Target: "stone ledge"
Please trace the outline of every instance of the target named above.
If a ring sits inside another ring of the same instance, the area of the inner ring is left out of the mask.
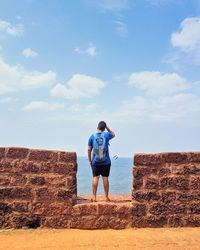
[[[72,214],[73,214],[70,227],[72,228],[87,229],[104,229],[108,228],[117,229],[130,228],[132,224],[133,205],[132,204],[130,195],[110,195],[111,202],[106,202],[104,199],[104,195],[97,195],[97,202],[91,202],[91,195],[82,195],[77,197],[77,203],[73,206],[73,210]]]
[[[97,202],[91,202],[91,199],[92,195],[85,194],[81,194],[83,195],[77,196],[77,202],[76,204],[90,203],[94,204],[103,203],[108,204],[115,203],[113,204],[120,203],[131,203],[132,200],[131,195],[126,194],[124,195],[110,194],[109,196],[111,200],[110,202],[106,202],[104,198],[104,196],[103,194],[97,195]]]

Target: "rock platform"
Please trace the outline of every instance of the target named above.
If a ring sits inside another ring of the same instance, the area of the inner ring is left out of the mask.
[[[97,202],[91,202],[91,196],[87,195],[82,195],[77,197],[77,203],[73,207],[73,217],[71,223],[71,228],[87,229],[106,229],[110,228],[115,229],[119,229],[130,228],[132,225],[132,214],[133,206],[131,202],[131,195],[110,195],[111,202],[106,202],[104,199],[104,195],[97,195]]]

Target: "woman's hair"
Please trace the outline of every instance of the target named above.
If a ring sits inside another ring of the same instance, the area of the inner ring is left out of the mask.
[[[98,124],[97,130],[98,129],[102,131],[104,131],[107,125],[106,124],[104,121],[100,121]]]

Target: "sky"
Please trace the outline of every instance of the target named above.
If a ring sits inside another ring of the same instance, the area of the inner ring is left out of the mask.
[[[199,151],[200,145],[200,0],[78,0],[74,1],[58,0],[24,0],[18,1],[6,0],[0,0],[0,147],[14,146],[44,149],[74,151],[80,156],[87,156],[87,144],[89,136],[96,131],[98,121],[105,120],[109,128],[115,132],[116,136],[111,142],[110,152],[112,156],[125,157],[131,157],[136,153],[172,152]]]

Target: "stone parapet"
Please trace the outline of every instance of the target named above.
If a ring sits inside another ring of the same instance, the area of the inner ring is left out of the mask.
[[[118,229],[133,227],[185,227],[183,226],[195,227],[200,226],[200,153],[196,152],[180,153],[135,154],[134,158],[133,175],[133,183],[132,196],[126,195],[110,195],[111,202],[105,202],[102,195],[97,196],[98,202],[91,202],[89,195],[83,195],[77,198],[77,157],[75,152],[69,152],[12,147],[0,148],[0,228],[38,228],[36,227],[94,229],[105,229],[109,228]]]
[[[133,176],[134,176],[132,196],[133,208],[137,211],[133,213],[133,227],[163,227],[192,226],[200,226],[200,153],[196,152],[190,152],[188,153],[169,153],[147,154],[135,154],[134,159]]]
[[[29,227],[31,228],[43,226],[48,226],[49,221],[58,216],[68,215],[68,221],[71,215],[72,206],[76,203],[77,191],[76,175],[77,171],[77,164],[76,153],[70,152],[31,149],[25,148],[10,147],[8,148],[0,148],[0,228],[14,228]]]

